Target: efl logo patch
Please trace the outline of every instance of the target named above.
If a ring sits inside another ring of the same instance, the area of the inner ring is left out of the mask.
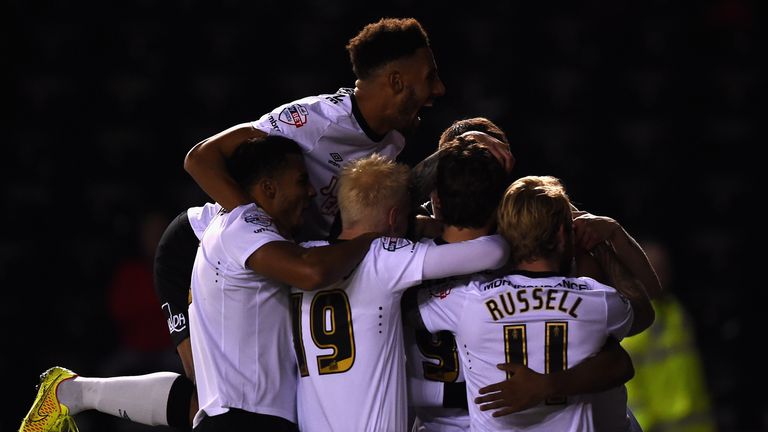
[[[394,251],[408,246],[414,244],[409,240],[404,238],[386,237],[382,237],[382,246],[385,250],[390,251]]]
[[[264,227],[268,227],[272,225],[272,219],[262,213],[252,212],[244,214],[244,219],[246,223],[258,225]]]
[[[298,128],[303,126],[307,122],[308,112],[306,108],[298,104],[294,104],[296,105],[291,105],[282,110],[279,116],[280,121],[287,124],[292,125]]]

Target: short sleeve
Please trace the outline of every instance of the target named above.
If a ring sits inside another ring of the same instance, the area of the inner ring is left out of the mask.
[[[457,329],[467,296],[468,292],[470,288],[463,285],[442,287],[438,286],[434,288],[426,287],[419,290],[418,297],[418,305],[421,316],[427,330],[433,333],[444,330],[453,331]]]
[[[192,207],[187,210],[187,216],[191,226],[195,234],[199,240],[201,239],[205,230],[211,221],[222,208],[219,204],[207,203],[205,205],[197,207]]]
[[[248,204],[235,209],[230,216],[232,219],[229,226],[221,233],[223,245],[227,253],[240,265],[245,268],[249,257],[257,250],[266,244],[275,241],[289,241],[279,234],[272,218],[265,213],[259,208],[253,204]]]
[[[629,300],[613,289],[605,291],[606,313],[606,331],[620,341],[626,336],[630,329],[634,318],[634,314]]]
[[[251,123],[254,128],[271,135],[280,135],[294,140],[300,145],[305,153],[311,153],[330,124],[323,100],[318,97],[309,97],[282,105],[265,114],[259,119]]]
[[[386,280],[390,289],[394,292],[401,292],[410,287],[420,284],[422,280],[424,262],[426,251],[431,245],[425,242],[414,242],[405,238],[387,237],[381,237],[372,242],[370,253],[374,255],[374,271],[378,280]]]

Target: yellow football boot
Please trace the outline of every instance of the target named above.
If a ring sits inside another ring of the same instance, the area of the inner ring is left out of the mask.
[[[49,369],[40,375],[40,382],[37,395],[33,405],[22,422],[19,432],[78,432],[77,426],[69,413],[68,407],[58,401],[57,391],[59,384],[65,380],[73,378],[77,376],[73,371],[57,366]]]

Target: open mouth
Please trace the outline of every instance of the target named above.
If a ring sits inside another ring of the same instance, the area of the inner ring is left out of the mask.
[[[428,104],[422,105],[422,106],[416,113],[414,117],[414,123],[419,124],[428,110],[431,109],[432,105],[430,101]]]

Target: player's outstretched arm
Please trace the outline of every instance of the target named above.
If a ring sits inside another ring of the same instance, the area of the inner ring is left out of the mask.
[[[432,246],[425,253],[423,269],[423,280],[438,279],[454,276],[467,275],[487,270],[494,270],[500,268],[506,264],[509,257],[510,247],[506,240],[500,235],[494,235],[484,236],[471,240]]]
[[[373,240],[378,237],[379,233],[367,233],[347,241],[327,246],[307,248],[285,241],[277,241],[268,243],[258,249],[249,257],[247,262],[249,267],[259,274],[304,290],[312,290],[321,288],[339,280],[350,273],[358,264],[367,253]]]
[[[224,208],[230,211],[240,205],[248,204],[252,201],[246,192],[242,190],[229,174],[226,168],[226,161],[240,144],[249,139],[266,136],[264,132],[254,128],[250,123],[242,123],[229,128],[202,141],[192,147],[185,157],[184,168],[207,194]]]
[[[511,374],[510,379],[478,389],[481,396],[475,398],[475,403],[479,404],[482,411],[495,410],[492,415],[498,417],[521,411],[535,406],[549,398],[601,392],[628,382],[634,375],[634,370],[630,356],[613,337],[608,339],[600,352],[572,368],[550,374],[540,374],[525,366],[518,364],[499,364],[498,368]]]

